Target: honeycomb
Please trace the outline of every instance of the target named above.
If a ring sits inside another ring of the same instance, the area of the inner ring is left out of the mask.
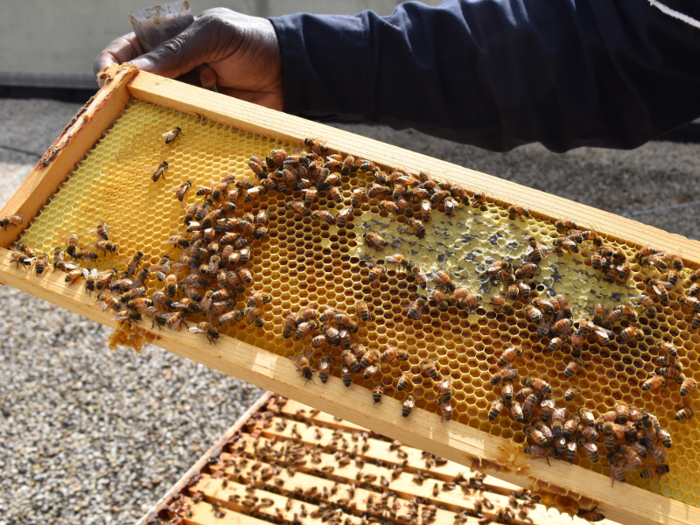
[[[629,473],[627,482],[693,506],[700,506],[700,457],[694,447],[700,436],[700,417],[680,422],[673,418],[683,403],[676,385],[656,391],[641,391],[641,385],[650,377],[658,351],[653,345],[662,338],[676,345],[688,376],[698,377],[700,336],[690,325],[690,314],[676,302],[683,290],[680,285],[669,292],[670,301],[653,320],[640,311],[639,324],[645,337],[623,345],[614,340],[607,348],[590,342],[584,351],[585,370],[566,380],[564,373],[569,350],[550,352],[535,334],[538,327],[525,316],[522,301],[514,301],[515,313],[507,316],[488,303],[494,294],[504,292],[480,278],[490,263],[504,258],[520,264],[530,236],[548,247],[559,234],[551,223],[531,217],[512,220],[505,209],[488,202],[479,208],[460,206],[451,217],[435,209],[424,239],[415,238],[400,218],[379,209],[379,199],[365,199],[343,229],[285,209],[285,203],[303,198],[299,191],[292,197],[271,191],[252,206],[244,204],[239,212],[269,210],[269,235],[253,243],[250,269],[254,276],[253,290],[272,294],[272,303],[263,306],[264,328],[242,324],[221,329],[226,335],[288,358],[306,351],[310,341],[282,337],[284,316],[307,306],[332,306],[352,314],[356,300],[366,300],[373,316],[361,325],[354,339],[377,349],[389,344],[408,350],[410,360],[382,365],[380,380],[385,386],[385,394],[401,400],[408,394],[415,395],[417,408],[438,412],[436,383],[420,374],[419,363],[427,358],[434,359],[441,374],[453,379],[452,424],[464,424],[523,445],[527,441],[522,426],[505,414],[491,422],[486,415],[498,394],[489,381],[498,368],[498,354],[511,345],[521,345],[526,352],[515,362],[520,376],[533,375],[548,379],[558,401],[572,383],[582,389],[583,395],[566,406],[573,412],[581,404],[599,414],[614,407],[620,399],[656,414],[675,441],[668,458],[671,473],[653,481]],[[20,238],[38,251],[50,253],[73,233],[88,239],[99,220],[109,223],[118,254],[98,258],[94,267],[101,271],[122,263],[140,249],[153,265],[174,247],[166,242],[175,230],[182,233],[183,210],[172,189],[186,180],[193,181],[193,190],[232,173],[256,181],[246,162],[253,154],[264,158],[273,148],[284,147],[290,152],[303,145],[287,144],[132,99],[126,109],[81,161]],[[626,284],[608,282],[590,268],[590,246],[579,253],[550,254],[541,264],[533,285],[542,297],[566,294],[577,317],[591,313],[595,303],[611,308],[621,302],[631,303],[642,293],[649,293],[645,280],[655,270],[636,266]],[[396,253],[402,253],[427,271],[449,270],[456,284],[484,294],[484,304],[471,315],[452,306],[444,313],[431,306],[417,322],[405,316],[419,289],[413,276],[384,259]],[[336,212],[351,205],[352,189],[375,182],[370,173],[342,177],[342,203],[338,204],[323,191],[311,208]],[[380,232],[393,245],[379,250],[369,248],[362,239],[366,231]],[[604,242],[625,252],[629,261],[638,247],[603,235]],[[413,371],[413,385],[403,393],[396,390],[397,379],[408,370]],[[608,469],[578,454],[574,463],[603,474]],[[168,146],[160,136],[175,126],[181,126],[184,135]],[[371,284],[367,277],[372,264],[386,264],[388,272]],[[163,159],[170,163],[165,178],[153,183],[150,176]],[[376,378],[366,381],[355,373],[353,383],[370,391]],[[325,350],[317,349],[311,359],[316,366]],[[149,294],[160,285],[154,278],[149,284]],[[337,359],[331,372],[339,378],[340,367]]]

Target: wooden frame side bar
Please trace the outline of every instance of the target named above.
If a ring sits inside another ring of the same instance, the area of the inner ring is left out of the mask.
[[[256,413],[267,404],[273,395],[271,391],[265,391],[237,420],[201,458],[181,477],[153,507],[151,510],[146,513],[136,525],[145,525],[158,514],[158,513],[165,505],[168,499],[171,495],[180,493],[189,483],[192,478],[200,473],[207,464],[209,458],[219,456],[223,448],[229,441],[249,420],[252,415]]]
[[[525,206],[538,217],[553,219],[573,218],[583,226],[641,246],[648,245],[677,254],[687,261],[700,266],[700,242],[644,225],[638,222],[472,170],[337,129],[168,79],[142,72],[129,84],[129,90],[135,98],[185,113],[203,117],[212,121],[283,141],[301,142],[304,138],[313,137],[324,140],[329,148],[373,161],[381,166],[402,168],[414,173],[424,171],[439,179],[448,180],[475,192],[482,192],[499,202]]]
[[[375,407],[368,390],[357,386],[345,387],[339,379],[333,378],[326,384],[304,383],[291,360],[225,336],[215,346],[209,345],[202,337],[185,331],[179,332],[151,330],[144,324],[142,330],[150,332],[158,346],[187,358],[354,423],[417,448],[470,467],[479,466],[490,475],[527,488],[543,489],[577,498],[581,497],[599,504],[599,509],[609,519],[627,524],[646,525],[661,523],[672,525],[695,525],[700,522],[700,510],[639,488],[622,483],[611,486],[609,477],[560,461],[553,461],[550,467],[544,460],[531,460],[520,452],[512,442],[454,422],[441,423],[440,415],[417,409],[406,419],[400,418],[401,402],[388,397]],[[6,249],[0,248],[0,280],[18,289],[111,327],[118,325],[111,312],[102,310],[93,298],[87,296],[82,285],[67,285],[61,272],[37,277],[31,272],[15,268],[10,261]]]
[[[114,66],[104,73],[106,84],[73,118],[43,156],[18,190],[1,210],[0,215],[22,214],[25,218],[21,226],[11,226],[0,231],[0,246],[7,247],[19,237],[21,233],[67,177],[77,162],[79,162],[123,110],[130,97],[126,83],[139,73],[137,68],[129,65],[120,67]]]

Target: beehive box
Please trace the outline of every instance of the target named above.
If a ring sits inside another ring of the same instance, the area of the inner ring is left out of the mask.
[[[630,483],[611,483],[602,466],[578,457],[574,466],[558,461],[532,460],[521,452],[525,437],[521,427],[504,415],[491,423],[486,416],[497,394],[490,384],[500,352],[512,343],[523,344],[527,355],[517,363],[521,373],[548,378],[560,398],[568,384],[562,377],[567,356],[542,348],[517,301],[515,314],[508,316],[487,305],[472,315],[453,309],[441,313],[433,308],[415,323],[405,317],[417,290],[411,276],[389,263],[387,275],[370,285],[368,255],[374,263],[398,251],[430,270],[450,268],[456,281],[474,287],[489,261],[522,257],[527,236],[551,245],[555,219],[573,217],[631,256],[636,248],[647,245],[679,254],[690,269],[699,267],[699,244],[599,211],[433,159],[137,71],[127,66],[106,72],[107,84],[64,130],[1,214],[23,213],[24,223],[0,231],[0,243],[6,247],[19,238],[47,254],[73,232],[84,236],[100,221],[109,222],[120,255],[100,258],[92,267],[107,269],[142,249],[154,265],[160,255],[173,249],[166,240],[181,223],[182,209],[170,188],[190,178],[196,188],[229,173],[253,178],[246,162],[251,155],[265,156],[274,147],[299,148],[306,137],[322,138],[330,150],[368,159],[387,170],[395,167],[415,175],[423,171],[489,197],[482,207],[459,209],[451,219],[436,211],[424,240],[416,241],[371,198],[355,209],[348,227],[340,229],[284,209],[289,198],[273,192],[249,210],[269,209],[271,235],[253,245],[254,290],[272,293],[272,303],[262,308],[265,328],[242,324],[230,327],[215,347],[207,344],[201,335],[137,326],[136,330],[144,340],[414,446],[464,464],[475,465],[504,480],[536,488],[546,501],[570,509],[595,506],[610,519],[631,523],[698,523],[700,488],[694,443],[699,433],[697,420],[672,421],[682,402],[677,388],[643,393],[639,387],[650,376],[654,341],[665,339],[678,345],[689,375],[697,374],[699,337],[690,327],[690,314],[676,305],[679,292],[671,292],[671,304],[655,319],[640,318],[645,338],[634,345],[588,346],[585,373],[573,379],[586,393],[585,405],[600,414],[620,398],[657,413],[676,441],[669,458],[672,473],[653,482],[630,476]],[[382,368],[386,396],[375,406],[369,391],[371,383],[356,376],[350,389],[335,377],[324,384],[302,380],[289,358],[303,351],[307,344],[281,336],[285,315],[307,306],[336,306],[351,311],[356,300],[367,299],[375,318],[361,325],[356,336],[369,345],[397,344],[410,352],[410,361]],[[646,290],[644,271],[636,268],[628,286],[610,285],[590,272],[580,254],[548,256],[535,283],[543,295],[553,290],[567,294],[578,317],[595,304],[627,302]],[[61,271],[38,276],[11,263],[8,250],[1,251],[0,277],[4,282],[115,328],[114,314],[103,310],[80,284],[68,286]],[[425,358],[434,358],[441,373],[452,377],[455,388],[452,422],[440,422],[433,381],[420,375],[417,364]],[[400,418],[403,394],[395,390],[396,378],[410,368],[415,372],[411,393],[417,397],[417,409],[406,419]],[[340,205],[322,196],[316,205],[330,210],[348,207],[353,187],[370,183],[369,174],[343,178]],[[398,247],[369,251],[362,238],[366,231],[380,231]],[[175,126],[183,127],[184,137],[165,147],[161,134]],[[510,203],[528,207],[533,217],[511,219],[506,209]],[[154,168],[165,159],[171,164],[164,181],[150,182]],[[484,289],[486,301],[497,291]]]
[[[268,392],[261,397],[189,470],[140,521],[138,525],[163,525],[181,520],[194,525],[261,524],[265,521],[311,523],[365,524],[378,520],[390,523],[415,523],[445,525],[476,523],[480,520],[518,524],[546,525],[560,523],[561,517],[558,512],[534,501],[530,493],[516,486],[398,442],[299,403]],[[586,523],[576,516],[572,523],[579,525]],[[603,525],[614,525],[610,520],[604,520]]]

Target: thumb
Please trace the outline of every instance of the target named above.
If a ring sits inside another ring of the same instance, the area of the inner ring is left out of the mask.
[[[218,34],[217,28],[211,27],[210,19],[197,19],[190,26],[177,36],[164,42],[151,51],[134,59],[130,62],[143,71],[149,72],[170,78],[175,78],[190,71],[200,65],[207,62],[214,53]]]

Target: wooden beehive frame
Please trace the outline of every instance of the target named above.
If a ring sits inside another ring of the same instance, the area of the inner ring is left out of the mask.
[[[452,525],[459,512],[465,511],[473,514],[478,506],[486,517],[496,519],[500,510],[510,506],[509,496],[520,491],[519,487],[487,475],[465,491],[455,484],[453,490],[444,490],[443,484],[454,482],[455,478],[473,479],[477,473],[451,461],[429,462],[422,451],[405,445],[397,446],[359,426],[266,391],[161,499],[140,521],[138,525],[151,525],[184,514],[184,509],[173,502],[188,502],[192,515],[189,519],[194,525],[238,523],[262,525],[261,518],[277,516],[274,506],[259,509],[260,515],[229,501],[230,494],[240,494],[243,482],[248,487],[255,486],[259,497],[273,496],[277,502],[301,499],[297,490],[317,490],[310,503],[328,503],[353,509],[348,517],[352,519],[370,510],[369,499],[377,499],[387,491],[395,495],[396,514],[388,521],[405,524],[407,510],[427,510],[426,505],[438,506],[432,519],[420,522]],[[265,456],[271,451],[280,451],[291,443],[309,450],[319,450],[318,463],[310,462],[297,466],[294,475],[284,470],[285,462],[273,462]],[[538,504],[528,508],[526,517],[518,516],[512,523],[519,525],[553,525],[560,522],[561,515]],[[344,442],[362,445],[356,456],[362,463],[351,462],[340,466],[337,453]],[[259,473],[266,468],[280,470],[275,478],[263,480]],[[216,518],[210,504],[219,505],[227,511],[225,516]],[[350,489],[358,486],[351,501],[342,502]],[[245,467],[233,466],[243,454],[246,458]],[[369,476],[362,484],[357,481],[357,471]],[[204,499],[196,504],[192,497],[200,491]],[[412,500],[424,501],[420,507],[412,507]],[[420,470],[424,480],[418,482],[414,477]],[[300,521],[315,523],[318,518],[309,517]],[[581,518],[574,518],[573,525],[583,525]],[[284,518],[290,518],[294,510],[283,512]],[[490,509],[482,504],[485,497],[491,504]],[[273,494],[266,489],[275,485],[277,492]],[[611,520],[604,520],[601,525],[615,525]],[[323,474],[322,468],[333,467],[328,474]],[[370,514],[375,518],[379,515],[376,507]],[[270,444],[270,450],[260,445]],[[391,469],[399,467],[400,472]]]
[[[24,226],[0,231],[0,270],[0,281],[108,326],[116,327],[117,323],[78,287],[69,288],[59,273],[37,278],[33,273],[15,269],[9,260],[7,248],[65,179],[76,164],[100,137],[126,105],[130,97],[283,141],[300,143],[306,137],[321,137],[331,149],[369,159],[380,165],[401,167],[413,173],[427,171],[436,178],[450,181],[474,191],[483,191],[498,202],[523,204],[540,218],[561,218],[573,216],[582,223],[594,224],[599,231],[632,244],[649,245],[681,254],[685,262],[700,267],[700,243],[605,212],[448,163],[336,129],[240,101],[171,80],[137,71],[133,66],[113,66],[102,74],[106,84],[69,124],[30,174],[25,182],[0,213],[4,215],[22,213],[25,217]],[[439,415],[416,409],[408,420],[395,417],[400,411],[400,401],[388,398],[375,407],[365,389],[356,386],[346,389],[339,380],[323,384],[304,384],[290,360],[234,339],[224,338],[215,346],[205,345],[195,333],[146,330],[158,346],[190,359],[304,403],[415,447],[469,466],[476,462],[491,475],[524,487],[533,487],[599,504],[598,509],[610,519],[624,523],[645,524],[657,523],[700,524],[700,509],[623,483],[617,483],[611,488],[608,477],[562,462],[533,461],[521,454],[512,442],[454,422],[441,424]]]

